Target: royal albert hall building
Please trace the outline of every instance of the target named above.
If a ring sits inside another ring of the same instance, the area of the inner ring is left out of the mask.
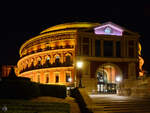
[[[81,81],[83,87],[87,88],[88,91],[94,90],[103,92],[104,91],[113,90],[117,81],[116,77],[119,77],[119,80],[123,81],[127,79],[134,79],[142,75],[142,66],[144,62],[141,56],[141,47],[139,41],[139,34],[130,31],[122,27],[111,22],[107,22],[102,24],[98,23],[82,22],[72,22],[53,26],[43,31],[38,35],[28,40],[21,46],[20,51],[20,59],[17,64],[18,69],[20,77],[28,77],[32,81],[45,84],[56,84],[70,86],[78,87]],[[83,66],[79,69],[76,65],[78,61],[82,62]]]

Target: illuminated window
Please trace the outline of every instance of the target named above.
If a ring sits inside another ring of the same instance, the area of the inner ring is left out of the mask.
[[[67,72],[66,75],[66,82],[71,82],[71,73]]]
[[[49,61],[50,59],[50,57],[47,57],[46,60]]]
[[[49,83],[49,74],[47,72],[45,76],[46,78],[46,79],[45,83]]]
[[[59,73],[55,73],[55,83],[59,83]]]
[[[37,74],[37,82],[40,83],[40,74]]]
[[[57,55],[55,61],[57,67],[60,63],[60,57],[58,56]]]

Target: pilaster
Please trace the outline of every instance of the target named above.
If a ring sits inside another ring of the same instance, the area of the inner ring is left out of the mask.
[[[92,50],[92,56],[95,56],[95,39],[92,38],[92,48],[91,46]]]
[[[101,55],[103,58],[104,54],[104,41],[102,39],[100,43],[101,43],[100,45],[101,47],[100,46],[101,51]]]
[[[113,56],[116,57],[116,41],[114,39],[113,44]]]

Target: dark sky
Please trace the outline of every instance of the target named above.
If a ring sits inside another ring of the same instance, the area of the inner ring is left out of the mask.
[[[134,32],[138,32],[141,36],[141,41],[140,39],[143,49],[143,56],[145,60],[145,67],[149,67],[147,66],[150,65],[150,54],[149,50],[150,40],[149,33],[150,28],[148,26],[150,23],[150,4],[148,3],[131,4],[129,3],[126,4],[122,3],[118,5],[118,4],[105,3],[95,2],[90,1],[89,3],[85,2],[81,2],[73,1],[69,3],[62,2],[56,3],[50,2],[52,3],[45,3],[41,2],[37,3],[38,2],[32,3],[33,4],[20,1],[20,3],[16,3],[12,2],[6,3],[2,11],[2,19],[3,27],[1,27],[3,30],[4,36],[2,35],[0,39],[1,44],[0,45],[1,53],[2,53],[0,57],[0,64],[16,64],[18,59],[19,59],[19,49],[22,44],[27,40],[30,38],[39,34],[39,32],[49,27],[57,24],[61,24],[66,22],[81,21],[86,21],[103,23],[104,22],[111,21],[130,30]]]

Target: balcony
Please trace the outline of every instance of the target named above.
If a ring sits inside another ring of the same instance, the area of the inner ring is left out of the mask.
[[[49,47],[49,46],[43,49],[41,49],[41,48],[35,51],[28,52],[28,53],[24,55],[23,54],[21,58],[22,58],[29,55],[40,52],[52,50],[63,49],[71,49],[75,47],[72,45],[68,45],[64,46],[65,47],[61,46]]]
[[[26,67],[26,68],[20,71],[20,74],[24,72],[38,69],[50,68],[61,67],[68,67],[73,66],[73,62],[69,62],[59,63],[61,62],[56,63],[56,62],[52,64],[48,63],[50,62],[44,62],[46,63],[42,65],[39,63],[35,66],[34,67],[33,62],[30,67]]]

